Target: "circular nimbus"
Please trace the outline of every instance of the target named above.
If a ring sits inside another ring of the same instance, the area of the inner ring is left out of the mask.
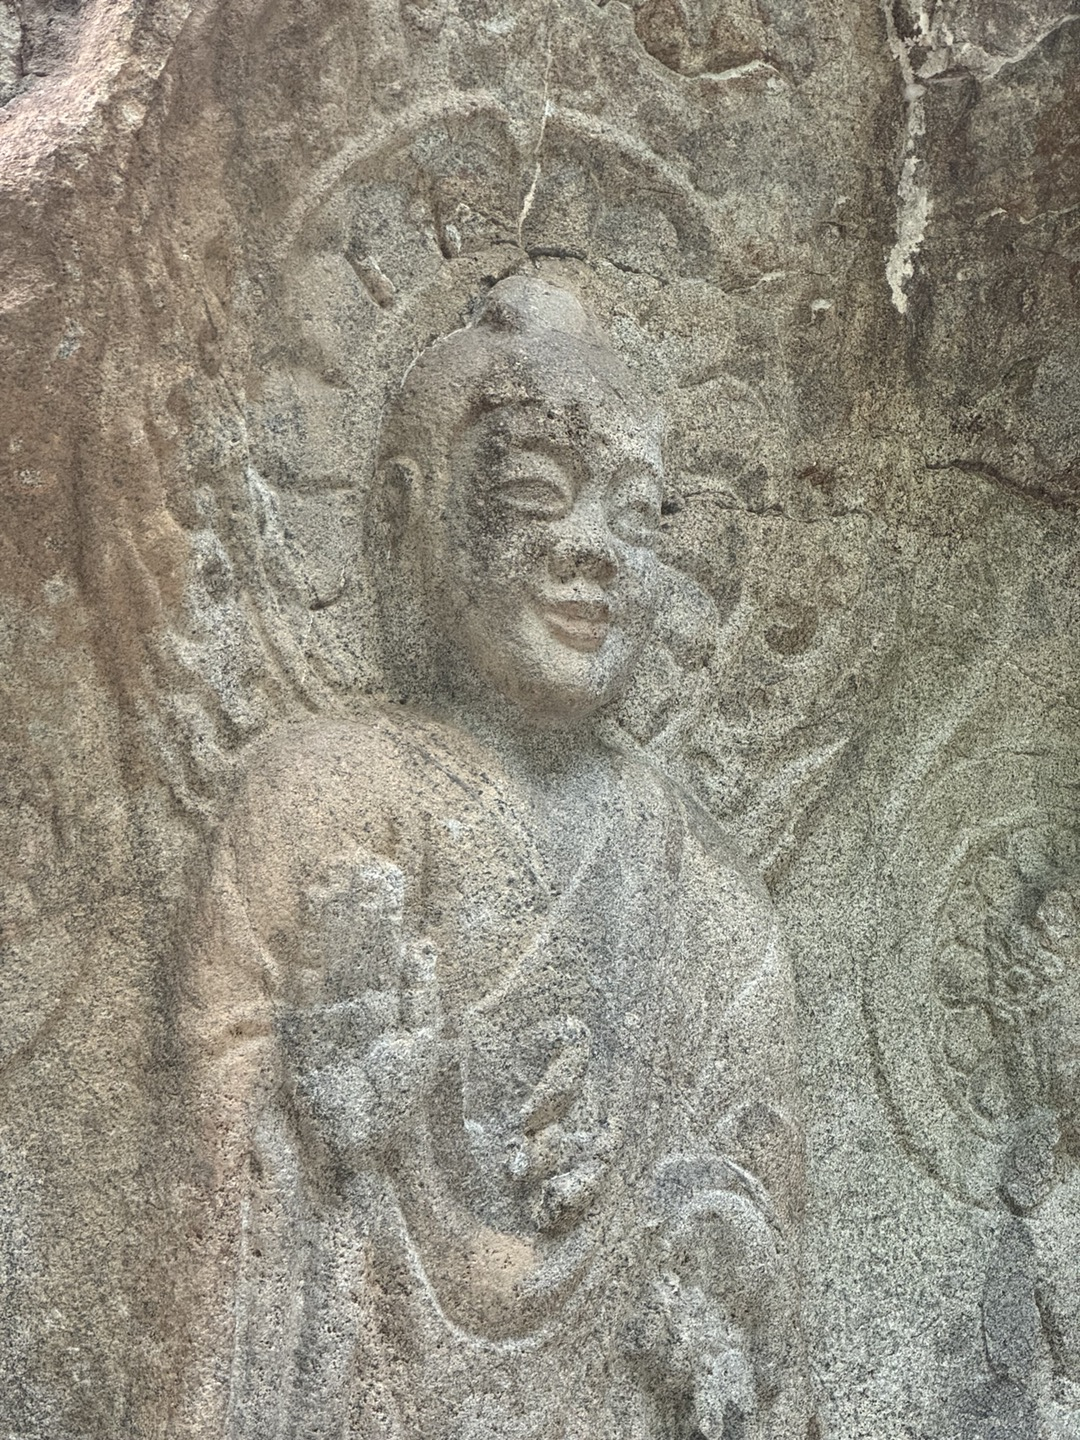
[[[958,828],[953,843],[942,844],[942,825],[948,823],[948,775],[932,793],[890,860],[891,904],[880,933],[891,933],[891,943],[880,942],[863,971],[863,1000],[883,1097],[907,1150],[955,1197],[987,1208],[999,1205],[1008,1154],[1026,1117],[1045,1102],[1039,1091],[1033,1023],[1039,1011],[1052,1004],[1063,958],[1050,953],[1039,934],[1041,909],[1058,894],[1072,892],[1080,880],[1080,836],[1050,816],[1050,796],[1030,796],[1022,806]]]
[[[386,133],[351,142],[319,169],[262,251],[252,382],[247,388],[245,464],[231,475],[235,507],[256,513],[255,534],[240,535],[241,546],[259,553],[241,560],[256,604],[269,618],[262,631],[276,661],[308,703],[320,708],[337,696],[377,684],[369,643],[370,593],[359,560],[364,505],[383,409],[417,354],[434,339],[468,321],[470,305],[505,274],[539,268],[578,290],[646,382],[662,396],[672,388],[664,347],[646,332],[645,313],[660,287],[675,279],[699,280],[715,273],[721,244],[715,207],[680,171],[636,140],[594,118],[551,103],[546,110],[543,173],[538,172],[532,138],[523,135],[498,98],[476,94],[398,116]],[[624,197],[637,197],[631,214]]]

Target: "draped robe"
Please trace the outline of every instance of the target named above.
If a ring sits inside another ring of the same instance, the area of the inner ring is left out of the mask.
[[[525,788],[491,750],[457,727],[375,705],[357,720],[288,732],[254,764],[222,838],[199,924],[189,985],[195,1108],[203,1144],[205,1319],[190,1403],[205,1433],[234,1440],[481,1440],[676,1440],[698,1436],[802,1436],[794,1256],[801,1165],[793,1116],[791,977],[767,898],[702,809],[638,755],[613,751],[607,802],[568,881],[542,852]]]

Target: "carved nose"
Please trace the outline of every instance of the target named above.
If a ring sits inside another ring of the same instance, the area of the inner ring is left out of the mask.
[[[606,585],[615,577],[618,567],[612,544],[600,533],[592,530],[576,532],[563,538],[554,548],[551,558],[552,577],[564,584],[579,578],[589,579]]]

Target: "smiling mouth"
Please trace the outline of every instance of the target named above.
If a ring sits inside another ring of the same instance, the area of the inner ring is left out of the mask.
[[[541,615],[550,631],[557,640],[571,648],[588,653],[599,651],[611,628],[611,613],[607,604],[600,602],[564,601],[560,602],[549,602],[541,606]]]

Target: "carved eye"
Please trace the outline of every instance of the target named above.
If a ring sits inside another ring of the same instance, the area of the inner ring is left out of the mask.
[[[619,507],[616,512],[613,522],[613,529],[618,536],[629,544],[642,547],[655,545],[660,525],[660,510],[658,505],[642,498],[630,502]]]
[[[572,503],[571,493],[553,477],[531,472],[509,476],[498,488],[498,496],[506,506],[528,517],[540,519],[556,519],[568,513]]]

